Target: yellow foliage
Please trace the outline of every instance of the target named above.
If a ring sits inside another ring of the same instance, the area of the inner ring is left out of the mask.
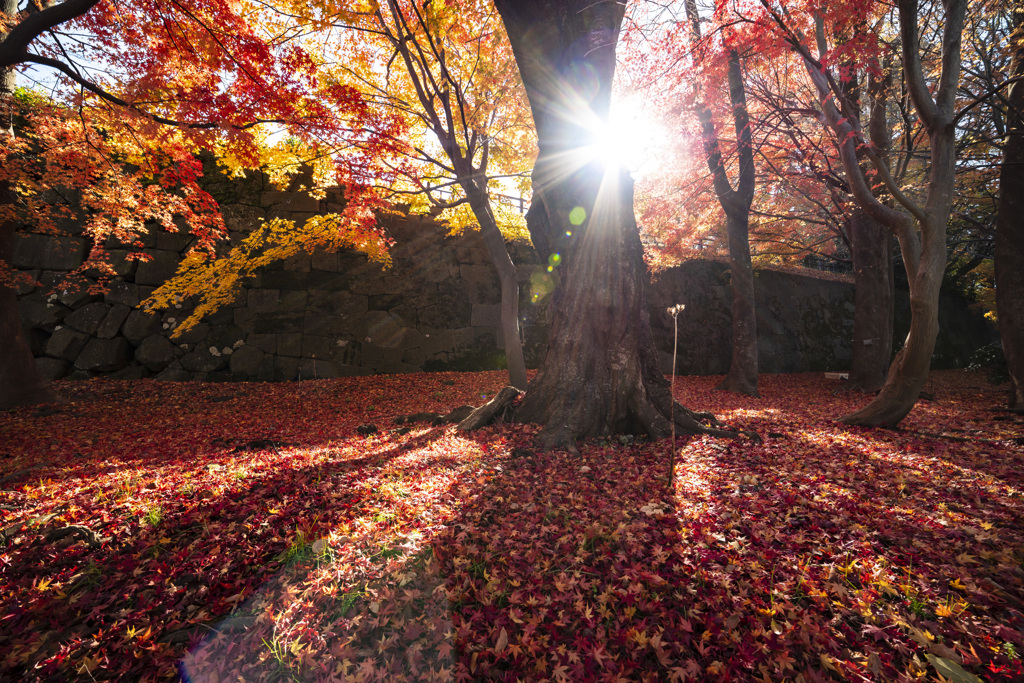
[[[388,268],[391,264],[387,241],[376,229],[372,214],[366,215],[329,214],[310,218],[301,227],[291,220],[275,219],[264,223],[223,258],[211,258],[202,252],[193,252],[184,259],[175,276],[159,287],[143,304],[148,309],[168,308],[189,297],[199,299],[195,309],[173,332],[172,339],[192,328],[206,316],[234,300],[244,279],[267,265],[305,251],[311,253],[315,250],[331,252],[341,249],[353,249],[363,252],[371,259]]]

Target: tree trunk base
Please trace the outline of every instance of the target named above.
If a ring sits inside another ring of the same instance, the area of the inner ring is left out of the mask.
[[[693,411],[676,402],[667,410],[651,401],[640,406],[630,402],[630,421],[635,429],[628,433],[642,432],[653,439],[668,438],[672,433],[672,418],[674,418],[677,434],[704,434],[728,438],[746,436],[760,442],[760,437],[754,433],[731,429],[708,412]],[[515,403],[525,394],[514,387],[508,386],[503,389],[490,401],[477,408],[456,427],[461,431],[473,431],[489,425],[510,422],[530,422],[519,419]],[[555,429],[546,428],[537,436],[538,446],[542,451],[563,450],[578,453],[576,440],[586,435],[577,421],[569,420],[561,428]]]
[[[752,383],[748,380],[739,376],[730,374],[725,377],[722,382],[717,385],[714,389],[733,392],[753,397],[760,397],[756,382]]]
[[[48,403],[60,403],[65,401],[48,384],[40,379],[40,383],[21,388],[11,387],[6,388],[0,398],[0,410],[8,410],[14,408],[32,406]]]

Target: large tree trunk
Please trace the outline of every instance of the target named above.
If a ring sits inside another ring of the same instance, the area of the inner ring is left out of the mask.
[[[850,390],[874,393],[883,385],[892,356],[892,347],[894,308],[894,280],[891,232],[858,208],[850,217],[849,230],[855,285],[855,307],[849,385]]]
[[[573,448],[577,438],[623,432],[644,432],[656,438],[670,435],[673,403],[668,383],[661,369],[650,329],[643,252],[633,212],[633,185],[623,169],[604,169],[584,152],[597,125],[607,118],[615,60],[615,46],[623,15],[623,4],[582,0],[497,0],[528,95],[538,133],[539,155],[533,173],[533,198],[527,221],[535,247],[549,265],[557,281],[550,308],[550,343],[544,360],[514,418],[543,425],[537,441],[545,448]],[[676,423],[687,432],[715,431],[701,425],[694,413],[675,405]]]
[[[1021,218],[1024,207],[1024,114],[1024,82],[1018,81],[1010,86],[1007,96],[1007,132],[1000,174],[1000,184],[995,251],[995,275],[998,322],[1003,349],[1011,381],[1011,391],[1008,404],[1011,409],[1024,412],[1024,309],[1024,231],[1024,222]],[[1024,79],[1024,8],[1017,6],[1014,11],[1014,30],[1009,42],[1015,46],[1008,79]]]
[[[57,396],[38,370],[22,326],[16,291],[10,287],[0,284],[0,410],[23,405],[28,405],[57,400]],[[11,98],[15,85],[15,73],[9,69],[0,69],[0,115],[3,121],[1,135],[13,135],[12,119],[14,106]],[[13,258],[16,224],[11,221],[0,222],[0,268],[10,267]],[[11,205],[16,201],[16,195],[8,184],[0,184],[0,204]],[[3,0],[0,9],[6,12],[15,11],[17,3],[12,0]]]

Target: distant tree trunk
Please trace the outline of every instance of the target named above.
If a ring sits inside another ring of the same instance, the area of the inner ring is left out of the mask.
[[[23,405],[28,405],[57,400],[57,395],[39,372],[24,333],[17,301],[16,291],[10,287],[0,285],[0,410]],[[10,69],[0,69],[0,114],[3,120],[1,135],[13,135],[12,119],[13,107],[12,95],[16,84],[15,73]],[[0,226],[0,268],[10,267],[12,263],[17,227],[14,221],[3,221]],[[0,183],[0,205],[13,205],[17,198],[12,188],[6,183]],[[16,12],[17,0],[1,0],[0,9],[4,12]]]
[[[758,357],[754,281],[749,242],[749,217],[754,191],[755,181],[750,123],[747,111],[743,78],[738,53],[733,49],[729,61],[728,80],[740,163],[738,188],[734,191],[727,179],[721,153],[709,112],[703,113],[704,144],[716,194],[725,212],[730,260],[731,285],[733,297],[731,310],[732,348],[730,367],[726,376],[717,388],[758,397]]]
[[[727,77],[739,162],[739,179],[735,190],[727,177],[723,156],[711,112],[705,101],[698,105],[697,114],[702,130],[702,141],[715,192],[725,213],[730,262],[731,287],[733,296],[731,310],[731,362],[726,376],[716,388],[758,397],[758,357],[754,282],[749,243],[749,217],[755,186],[752,138],[742,69],[738,51],[733,49],[729,51]],[[685,6],[694,40],[699,41],[701,36],[700,23],[695,0],[687,0]]]
[[[670,417],[673,402],[651,334],[645,288],[646,276],[643,252],[633,211],[633,185],[626,170],[607,171],[583,152],[595,124],[607,118],[615,63],[615,47],[624,13],[623,4],[585,0],[497,0],[527,92],[538,132],[539,154],[533,173],[533,198],[527,221],[535,247],[552,268],[557,283],[551,301],[550,341],[546,356],[515,415],[515,419],[543,425],[537,441],[544,448],[574,448],[575,439],[621,432],[646,433],[657,438],[671,435]],[[700,424],[695,414],[676,405],[675,420],[683,431],[716,432]]]
[[[874,393],[883,385],[892,356],[892,347],[894,308],[894,288],[891,232],[860,209],[856,209],[850,218],[849,231],[855,286],[855,305],[849,385],[850,390]]]
[[[995,275],[998,322],[1003,349],[1011,381],[1011,392],[1008,404],[1011,409],[1024,412],[1024,222],[1022,218],[1024,210],[1024,82],[1018,81],[1010,86],[1007,96],[1007,132],[1001,169],[995,251]],[[1008,79],[1024,78],[1024,10],[1018,5],[1014,11],[1014,29],[1009,43],[1015,46]]]
[[[758,359],[755,298],[752,264],[749,246],[749,203],[746,211],[727,213],[727,229],[730,257],[731,288],[733,296],[731,310],[731,361],[727,375],[716,388],[758,397]]]

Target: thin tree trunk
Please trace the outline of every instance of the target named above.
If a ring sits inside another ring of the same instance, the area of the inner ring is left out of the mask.
[[[727,213],[727,229],[730,257],[731,286],[733,297],[731,309],[731,360],[728,374],[716,388],[758,397],[758,359],[755,297],[752,264],[749,246],[748,220],[749,214],[749,203],[744,211]]]
[[[506,357],[510,385],[522,390],[527,388],[526,368],[519,327],[519,288],[518,275],[492,211],[486,194],[482,192],[471,181],[464,184],[471,207],[480,226],[482,238],[498,274],[501,290],[501,331]]]
[[[1007,132],[1001,169],[995,252],[995,273],[998,322],[1003,350],[1011,380],[1011,388],[1008,405],[1012,409],[1024,412],[1024,301],[1024,222],[1021,217],[1024,210],[1024,82],[1018,81],[1010,86],[1007,96]],[[1015,46],[1008,79],[1024,78],[1024,10],[1019,5],[1014,11],[1014,30],[1009,43]]]
[[[731,184],[727,176],[722,154],[711,111],[704,101],[697,106],[697,116],[702,128],[702,142],[716,195],[725,213],[730,262],[731,286],[733,297],[731,309],[731,362],[726,376],[716,388],[758,397],[758,363],[756,313],[753,273],[749,243],[749,215],[755,187],[755,176],[753,162],[752,132],[746,103],[745,86],[738,52],[734,49],[729,52],[727,78],[739,159],[739,175],[736,190]],[[701,38],[700,22],[695,0],[687,0],[685,7],[695,42]]]
[[[850,390],[874,393],[883,385],[892,356],[892,346],[894,307],[894,289],[891,232],[860,209],[856,209],[850,218],[849,229],[855,284],[855,307],[849,385]]]

